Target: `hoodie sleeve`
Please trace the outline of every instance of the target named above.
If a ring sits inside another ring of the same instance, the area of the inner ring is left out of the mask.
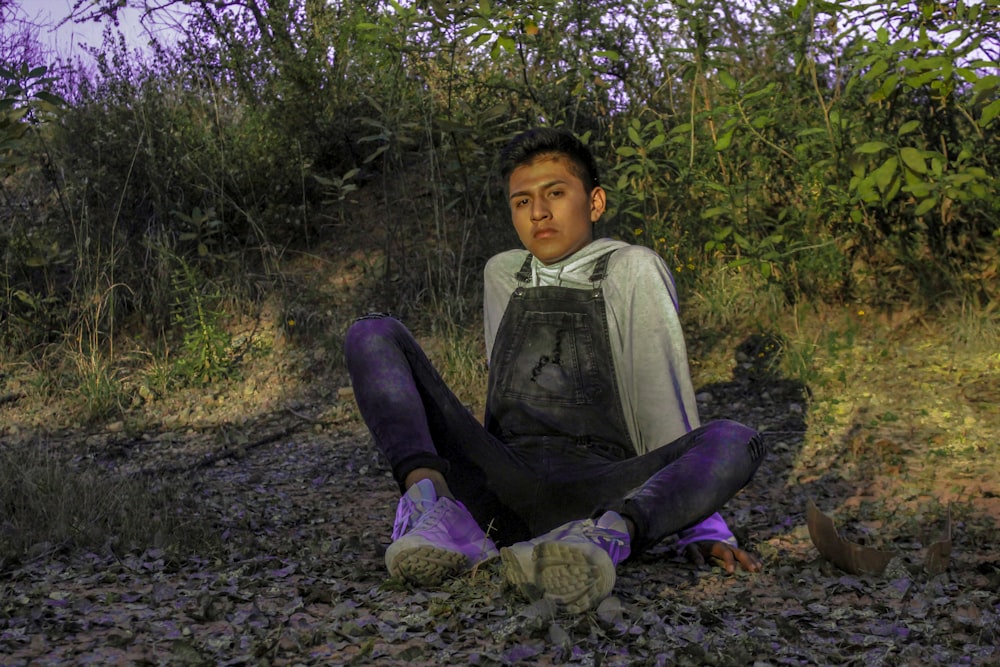
[[[512,292],[517,285],[514,276],[524,260],[525,255],[524,251],[513,250],[504,252],[494,256],[488,261],[484,269],[484,336],[487,362],[489,362],[498,329],[507,306]]]
[[[610,262],[608,279],[605,284],[611,341],[623,408],[637,454],[642,454],[675,440],[700,425],[672,275],[663,260],[652,250],[639,246],[631,246],[617,251]]]
[[[734,547],[738,547],[737,540],[728,527],[727,523],[719,513],[715,513],[700,523],[692,527],[678,532],[677,550],[682,550],[689,544],[706,541],[719,541],[724,542]]]

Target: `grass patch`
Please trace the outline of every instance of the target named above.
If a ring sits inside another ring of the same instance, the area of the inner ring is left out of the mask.
[[[173,486],[173,479],[167,482],[125,477],[73,462],[49,444],[0,444],[0,571],[20,561],[47,554],[71,551],[111,551],[118,553],[157,547],[170,555],[205,551],[217,540],[208,524],[194,513],[184,511],[185,496],[182,488]]]
[[[457,397],[479,414],[484,407],[488,381],[488,369],[486,361],[481,322],[467,327],[452,325],[445,326],[429,340],[422,340],[429,358],[449,387]]]
[[[745,331],[759,331],[773,328],[773,323],[786,308],[787,302],[778,285],[768,281],[758,273],[745,267],[732,268],[722,264],[708,269],[704,275],[698,277],[696,286],[689,294],[680,293],[682,308],[687,310],[686,319],[698,323],[699,329],[720,332]]]

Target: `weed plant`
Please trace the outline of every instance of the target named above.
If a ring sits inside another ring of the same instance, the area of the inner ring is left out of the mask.
[[[128,404],[127,393],[120,379],[119,371],[102,355],[96,353],[89,355],[77,355],[75,359],[75,373],[71,382],[76,388],[83,421],[94,422],[119,415],[125,410]]]
[[[230,335],[221,324],[222,315],[214,306],[221,296],[218,292],[205,292],[204,282],[191,264],[181,260],[175,276],[175,322],[183,331],[182,353],[175,365],[176,373],[183,384],[206,384],[220,380],[228,375],[231,369],[231,362],[229,353]]]

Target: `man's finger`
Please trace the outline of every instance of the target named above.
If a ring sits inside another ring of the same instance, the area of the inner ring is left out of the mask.
[[[738,550],[736,556],[743,569],[750,572],[757,572],[761,570],[761,563],[755,556],[745,551]]]
[[[732,549],[728,548],[724,548],[721,555],[715,554],[715,558],[726,572],[731,574],[735,571],[736,559]]]

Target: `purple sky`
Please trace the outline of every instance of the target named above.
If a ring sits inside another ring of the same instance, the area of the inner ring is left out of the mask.
[[[55,26],[70,13],[74,0],[15,0],[15,4],[20,6],[20,17],[36,22],[40,27],[38,39],[52,48],[54,54],[65,59],[84,55],[77,45],[81,42],[91,46],[100,46],[102,42],[103,24],[92,22],[80,24],[69,22],[55,30]],[[130,48],[143,48],[147,41],[146,33],[140,21],[140,12],[128,8],[120,13],[120,29],[125,35]],[[160,26],[156,35],[161,35],[162,26]]]

